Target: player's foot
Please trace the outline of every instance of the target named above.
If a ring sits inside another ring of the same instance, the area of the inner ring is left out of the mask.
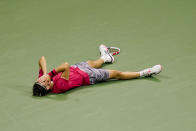
[[[156,65],[151,68],[148,68],[143,70],[138,73],[140,73],[140,77],[146,77],[159,74],[162,70],[162,66],[160,65]]]
[[[105,45],[101,44],[99,47],[100,52],[101,56],[101,59],[105,60],[104,61],[104,63],[113,63],[114,61],[114,57],[110,54],[108,49]]]

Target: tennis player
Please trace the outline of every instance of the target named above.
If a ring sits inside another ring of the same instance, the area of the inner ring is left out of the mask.
[[[104,45],[100,45],[99,48],[101,56],[100,58],[94,61],[81,62],[81,63],[73,65],[70,66],[69,63],[66,62],[57,67],[51,71],[52,72],[47,73],[47,67],[46,60],[44,56],[41,57],[39,61],[39,76],[38,80],[34,83],[33,88],[33,96],[44,96],[50,92],[55,93],[62,93],[74,88],[85,85],[90,85],[95,84],[99,82],[104,81],[111,79],[124,80],[138,78],[145,77],[158,74],[160,73],[162,69],[162,65],[156,65],[151,68],[148,68],[138,72],[123,72],[116,70],[112,70],[100,69],[103,64],[106,63],[113,63],[114,61],[114,57],[109,52],[108,48]]]

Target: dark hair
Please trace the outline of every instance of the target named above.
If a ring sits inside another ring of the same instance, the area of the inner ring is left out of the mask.
[[[47,87],[42,86],[38,83],[36,82],[33,86],[33,96],[44,96],[50,92],[45,88]]]

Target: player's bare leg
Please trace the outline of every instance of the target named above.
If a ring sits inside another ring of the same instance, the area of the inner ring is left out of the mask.
[[[88,65],[94,68],[101,68],[104,63],[104,60],[100,58],[101,59],[98,59],[94,61],[91,60],[87,61]]]
[[[116,70],[108,70],[109,72],[109,79],[114,79],[125,80],[132,79],[140,77],[140,73],[138,72],[123,72]]]
[[[158,74],[162,71],[162,66],[160,65],[156,65],[150,68],[145,69],[139,72],[123,72],[115,70],[108,70],[109,72],[109,79],[119,79],[124,80],[137,78],[141,77],[145,77]]]

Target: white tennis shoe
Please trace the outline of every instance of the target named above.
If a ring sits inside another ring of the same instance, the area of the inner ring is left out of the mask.
[[[159,74],[162,70],[162,66],[160,65],[156,65],[151,68],[148,68],[143,70],[138,73],[140,73],[140,77],[146,77]]]
[[[110,54],[108,49],[105,45],[101,44],[99,47],[100,52],[101,56],[101,59],[105,60],[104,61],[104,63],[113,63],[114,61],[114,57]]]

